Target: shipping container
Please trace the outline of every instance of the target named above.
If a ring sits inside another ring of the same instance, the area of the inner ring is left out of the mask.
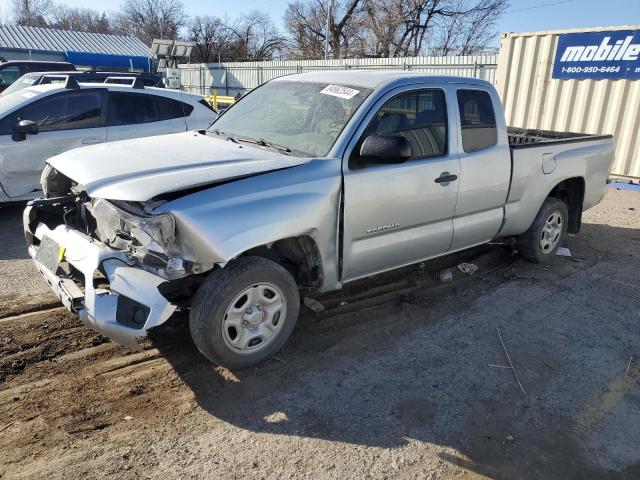
[[[622,26],[587,29],[576,29],[541,32],[502,34],[497,73],[496,85],[503,103],[508,125],[522,128],[578,132],[593,134],[613,134],[615,139],[615,160],[611,174],[634,178],[640,177],[640,80],[629,78],[574,78],[570,79],[554,78],[554,65],[559,39],[568,34],[583,34],[574,38],[589,38],[588,32],[607,32],[608,45],[613,45],[614,32],[619,31],[632,31],[636,39],[640,38],[640,26]],[[589,72],[597,67],[590,67]]]

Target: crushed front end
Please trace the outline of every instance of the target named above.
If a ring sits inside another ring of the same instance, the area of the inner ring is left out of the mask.
[[[136,348],[140,337],[146,336],[148,330],[165,322],[179,306],[179,289],[189,284],[190,276],[203,267],[171,254],[174,242],[175,225],[171,213],[154,214],[151,206],[90,198],[76,186],[64,196],[36,200],[29,203],[23,214],[24,231],[29,253],[41,274],[64,305],[79,316],[83,323],[119,343]]]

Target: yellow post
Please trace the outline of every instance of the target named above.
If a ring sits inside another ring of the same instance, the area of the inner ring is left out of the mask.
[[[214,110],[218,111],[217,100],[217,89],[214,89],[213,92],[213,106]]]

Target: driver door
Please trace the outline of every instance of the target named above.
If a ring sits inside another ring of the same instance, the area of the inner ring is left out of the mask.
[[[457,175],[461,174],[455,141],[457,132],[447,118],[456,118],[454,113],[448,112],[447,105],[456,103],[446,101],[444,89],[412,89],[399,94],[389,94],[378,103],[377,112],[374,108],[365,120],[366,127],[354,145],[348,163],[344,168],[344,196],[343,281],[353,280],[443,254],[449,250],[453,236],[453,221],[458,191]],[[358,153],[363,140],[371,134],[389,136],[403,136],[410,142],[412,157],[403,163],[391,164],[370,164],[366,158],[360,158]],[[446,182],[441,179],[447,176],[452,180]]]

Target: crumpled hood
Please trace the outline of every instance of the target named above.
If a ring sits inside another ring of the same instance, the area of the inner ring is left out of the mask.
[[[48,163],[60,172],[84,187],[89,196],[114,200],[145,201],[162,194],[268,171],[305,164],[311,159],[289,156],[244,144],[237,144],[218,137],[207,136],[194,132],[179,133],[114,142],[75,149],[49,159]]]

